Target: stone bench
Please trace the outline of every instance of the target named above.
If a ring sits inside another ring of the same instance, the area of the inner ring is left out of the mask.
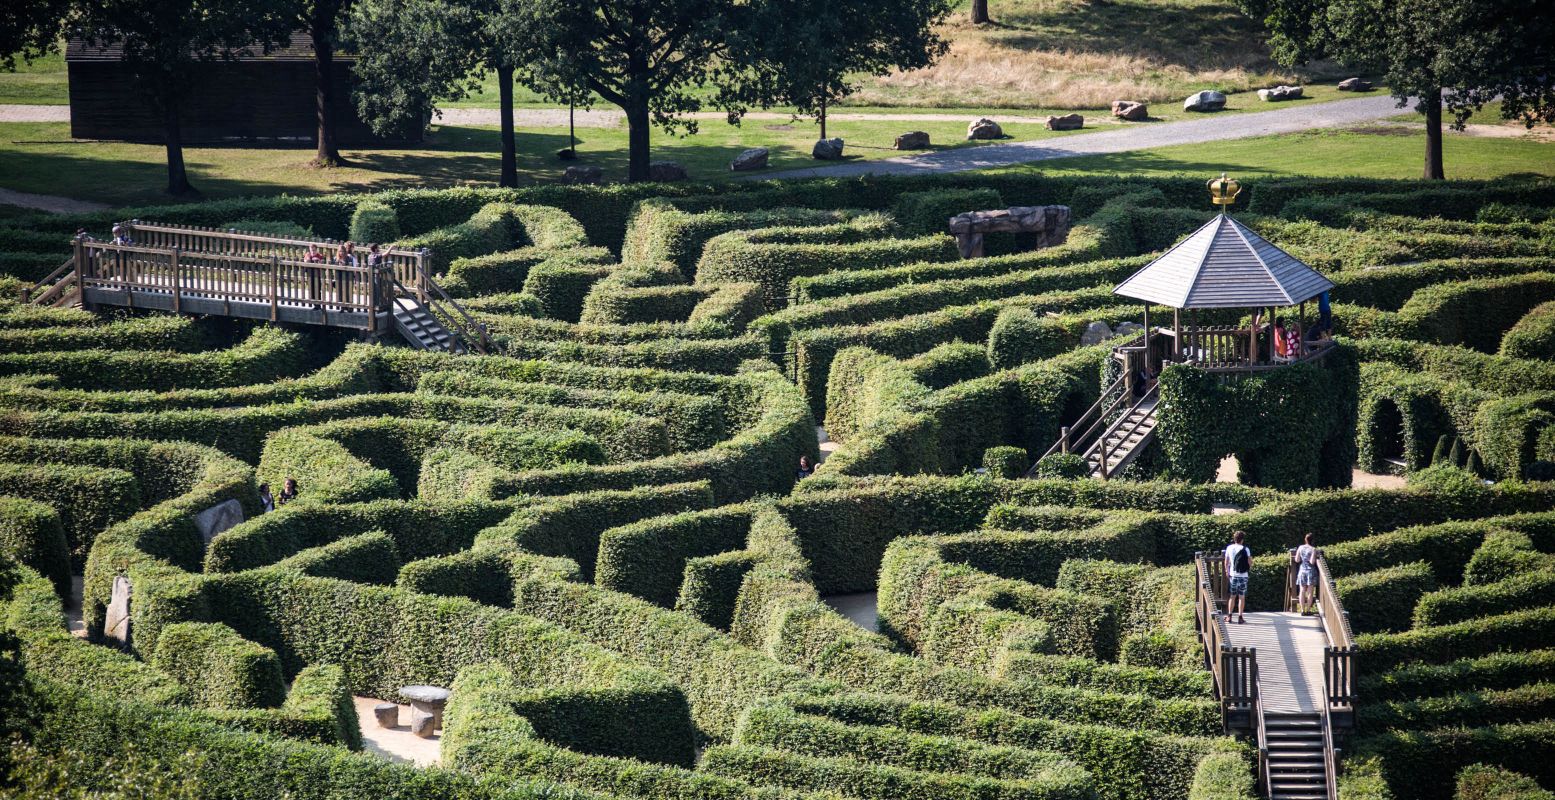
[[[1003,209],[965,212],[949,218],[949,233],[956,237],[961,258],[983,257],[984,234],[998,232],[1031,233],[1037,234],[1036,249],[1062,244],[1066,240],[1071,224],[1071,211],[1068,206],[1050,205],[1046,206],[1020,206]]]
[[[436,730],[441,729],[443,713],[451,691],[441,687],[425,685],[413,685],[399,688],[398,694],[409,702],[411,709],[410,728],[412,733],[423,738],[431,738]]]

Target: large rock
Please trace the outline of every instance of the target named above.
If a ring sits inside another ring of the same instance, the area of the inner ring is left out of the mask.
[[[1352,77],[1341,81],[1337,85],[1338,91],[1362,92],[1369,91],[1374,87],[1372,83],[1359,77]]]
[[[1297,99],[1303,97],[1303,87],[1281,85],[1275,87],[1257,90],[1261,100],[1268,102],[1273,102]]]
[[[398,726],[399,710],[400,706],[395,703],[380,703],[375,705],[373,710],[378,726],[387,729],[392,729]]]
[[[930,148],[930,135],[923,131],[913,131],[895,137],[894,150],[921,150]]]
[[[1146,104],[1142,102],[1122,100],[1112,101],[1111,108],[1113,116],[1128,121],[1142,121],[1148,119],[1149,112]]]
[[[131,606],[131,584],[127,576],[115,576],[112,583],[110,599],[105,613],[104,636],[105,643],[125,649],[130,648]]]
[[[769,149],[764,147],[745,149],[730,162],[730,171],[749,171],[767,168],[769,157]]]
[[[1051,116],[1047,117],[1046,124],[1047,129],[1055,131],[1074,130],[1083,128],[1084,124],[1084,117],[1079,114],[1068,114],[1061,116]]]
[[[1098,344],[1111,338],[1114,335],[1111,329],[1104,321],[1096,321],[1089,324],[1082,336],[1080,342],[1081,346],[1086,346]]]
[[[245,521],[241,505],[236,499],[229,499],[204,510],[194,517],[194,521],[202,536],[203,541],[208,545],[216,535],[227,530]]]
[[[1212,90],[1205,90],[1196,93],[1185,99],[1183,106],[1184,111],[1209,112],[1222,110],[1226,103],[1226,96],[1222,93]]]
[[[1002,138],[1004,134],[999,124],[990,118],[980,118],[968,124],[967,140],[988,140]]]
[[[840,138],[818,139],[812,149],[812,158],[826,160],[837,160],[842,158],[844,146],[844,140]]]
[[[570,184],[597,184],[603,181],[603,173],[601,167],[589,165],[573,165],[566,168],[563,177],[563,182]]]
[[[649,180],[655,182],[670,182],[687,180],[688,174],[684,167],[676,162],[670,161],[662,161],[660,162],[652,162],[649,167]]]
[[[1118,324],[1113,330],[1114,334],[1120,336],[1130,336],[1135,335],[1143,331],[1143,326],[1139,323],[1129,321],[1125,321]]]

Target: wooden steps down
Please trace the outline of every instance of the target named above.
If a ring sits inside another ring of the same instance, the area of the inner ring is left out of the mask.
[[[396,329],[406,341],[418,349],[463,354],[467,352],[464,345],[453,332],[449,331],[427,308],[412,298],[401,297],[394,300],[393,315]]]

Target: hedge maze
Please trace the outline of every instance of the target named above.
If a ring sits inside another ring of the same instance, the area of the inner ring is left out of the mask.
[[[1110,288],[1208,219],[1200,181],[966,176],[700,187],[690,185],[478,190],[250,200],[7,221],[0,234],[6,298],[57,266],[70,233],[133,217],[202,225],[245,224],[429,248],[447,289],[493,334],[496,354],[457,356],[229,320],[0,304],[0,656],[5,732],[27,741],[6,759],[70,758],[80,787],[171,773],[206,797],[989,800],[1246,800],[1257,796],[1254,743],[1227,735],[1194,623],[1194,557],[1245,530],[1255,550],[1252,610],[1279,609],[1289,547],[1316,533],[1361,646],[1358,727],[1344,747],[1343,798],[1543,798],[1555,783],[1555,394],[1555,188],[1547,182],[1431,187],[1354,180],[1250,182],[1238,218],[1332,279],[1339,364],[1360,386],[1347,418],[1322,375],[1253,377],[1226,391],[1257,402],[1258,446],[1237,454],[1210,407],[1112,481],[1077,479],[1038,457],[1116,378],[1107,344],[1085,337],[1092,324],[1140,321]],[[435,767],[417,768],[365,752],[352,696],[391,699],[411,683],[451,687]],[[986,257],[961,260],[943,221],[961,210],[1065,203],[1075,222],[1064,244],[1032,251],[1018,234],[990,234]],[[1350,488],[1350,465],[1409,472],[1406,489]],[[826,600],[874,592],[877,625],[859,625]],[[258,485],[298,481],[298,499],[262,515]],[[1241,455],[1243,484],[1209,483],[1221,457]],[[796,481],[799,457],[820,458],[817,425],[831,442],[815,476]],[[1299,471],[1321,472],[1322,491],[1287,491]],[[84,636],[67,630],[77,591]],[[1174,366],[1162,384],[1200,379]]]

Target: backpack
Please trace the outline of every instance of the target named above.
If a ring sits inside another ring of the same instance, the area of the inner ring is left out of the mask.
[[[1242,546],[1238,551],[1233,558],[1233,572],[1240,574],[1247,574],[1250,570],[1250,562],[1249,551],[1247,547]]]

